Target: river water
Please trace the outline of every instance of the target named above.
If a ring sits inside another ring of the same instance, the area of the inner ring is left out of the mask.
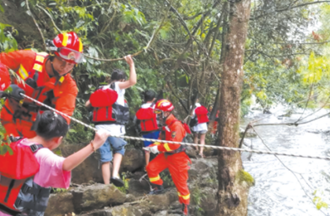
[[[279,157],[284,164],[294,172],[295,172],[302,185],[300,185],[297,179],[288,169],[283,166],[275,156],[271,155],[266,155],[243,153],[242,156],[244,169],[250,173],[255,179],[255,186],[250,188],[249,199],[248,216],[315,216],[330,215],[330,161],[280,156]],[[293,126],[264,126],[256,127],[256,131],[272,151],[311,155],[330,156],[330,117],[325,117],[316,121],[303,125],[297,127]],[[241,127],[243,127],[252,120],[261,119],[260,123],[272,123],[293,122],[301,117],[303,111],[299,114],[294,114],[289,117],[279,117],[283,112],[279,109],[270,111],[274,114],[263,114],[259,111],[252,111],[241,123]],[[254,137],[245,139],[245,148],[250,148],[264,150],[268,150],[259,138]],[[318,210],[312,200],[316,196],[329,205],[329,209],[321,208],[322,211]],[[322,115],[327,112],[324,110],[312,116],[306,120]],[[308,114],[306,111],[303,116]]]

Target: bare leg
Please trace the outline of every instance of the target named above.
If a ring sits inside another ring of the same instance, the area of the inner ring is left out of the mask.
[[[105,184],[110,184],[110,162],[106,162],[101,165],[102,175],[104,183]]]
[[[150,152],[149,151],[145,151],[145,157],[146,167],[149,163],[150,159]]]
[[[199,153],[202,158],[203,156],[203,151],[205,143],[205,138],[206,134],[201,134],[200,137],[200,144],[203,146],[200,148],[200,152]]]
[[[198,144],[198,133],[195,133],[194,136],[194,143],[197,144]],[[198,146],[195,146],[195,148],[198,152]]]
[[[114,154],[113,163],[113,168],[112,177],[116,177],[119,178],[119,171],[122,159],[123,156],[121,154],[117,153]]]

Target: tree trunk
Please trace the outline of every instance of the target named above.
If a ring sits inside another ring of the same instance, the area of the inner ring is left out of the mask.
[[[240,115],[240,100],[243,76],[243,67],[244,51],[248,28],[248,23],[250,16],[250,8],[251,0],[236,0],[230,2],[230,10],[228,31],[226,35],[225,51],[223,65],[223,69],[221,75],[221,86],[219,126],[219,145],[229,147],[238,147],[239,135],[238,135]],[[251,179],[248,173],[244,172],[240,155],[240,153],[235,151],[225,151],[219,151],[218,157],[219,181],[218,202],[216,216],[240,216],[247,215],[247,203],[248,191],[251,184],[248,180]]]

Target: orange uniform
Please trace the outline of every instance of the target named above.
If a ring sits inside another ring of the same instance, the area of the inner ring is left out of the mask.
[[[48,58],[48,54],[39,54],[29,50],[23,50],[6,53],[0,53],[0,63],[15,71],[19,78],[12,81],[25,91],[25,94],[62,112],[70,116],[72,115],[75,107],[75,101],[78,91],[76,83],[73,79],[70,74],[63,76],[57,80],[55,77],[50,77],[46,71],[45,65]],[[20,104],[10,99],[7,100],[1,112],[1,124],[5,127],[7,134],[12,134],[15,136],[23,136],[29,138],[35,136],[35,132],[31,130],[32,123],[35,119],[38,112],[45,109],[39,105],[25,98],[23,104]],[[0,90],[4,90],[11,83],[3,83],[1,80],[6,80],[9,74],[1,73],[0,75]],[[19,79],[23,80],[25,82],[19,82]],[[70,119],[66,118],[69,124]]]
[[[189,158],[184,151],[184,147],[178,144],[160,143],[154,143],[158,145],[158,149],[160,152],[148,165],[146,169],[151,183],[157,185],[162,185],[164,181],[160,178],[159,173],[168,168],[174,183],[178,191],[179,202],[188,205],[190,202],[190,195],[189,190],[187,185],[188,175],[188,168],[189,170],[188,162],[190,162]],[[166,126],[163,130],[165,130],[165,140],[181,142],[185,136],[186,132],[181,122],[179,121],[171,114],[165,122]]]

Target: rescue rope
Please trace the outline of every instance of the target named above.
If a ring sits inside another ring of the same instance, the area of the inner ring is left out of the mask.
[[[128,136],[124,136],[110,135],[113,137],[142,141],[146,141],[164,143],[175,144],[179,144],[189,146],[197,146],[206,148],[210,148],[223,150],[234,151],[243,152],[247,152],[259,154],[264,154],[282,156],[296,157],[313,159],[330,160],[330,157],[319,156],[305,155],[291,153],[279,152],[267,151],[238,148],[228,147],[219,146],[207,145],[196,144],[194,143],[180,142],[163,140],[144,138]],[[72,117],[53,108],[26,95],[21,93],[22,96],[33,101],[34,102],[49,109],[66,117],[92,130],[97,131],[97,129],[83,122]]]

